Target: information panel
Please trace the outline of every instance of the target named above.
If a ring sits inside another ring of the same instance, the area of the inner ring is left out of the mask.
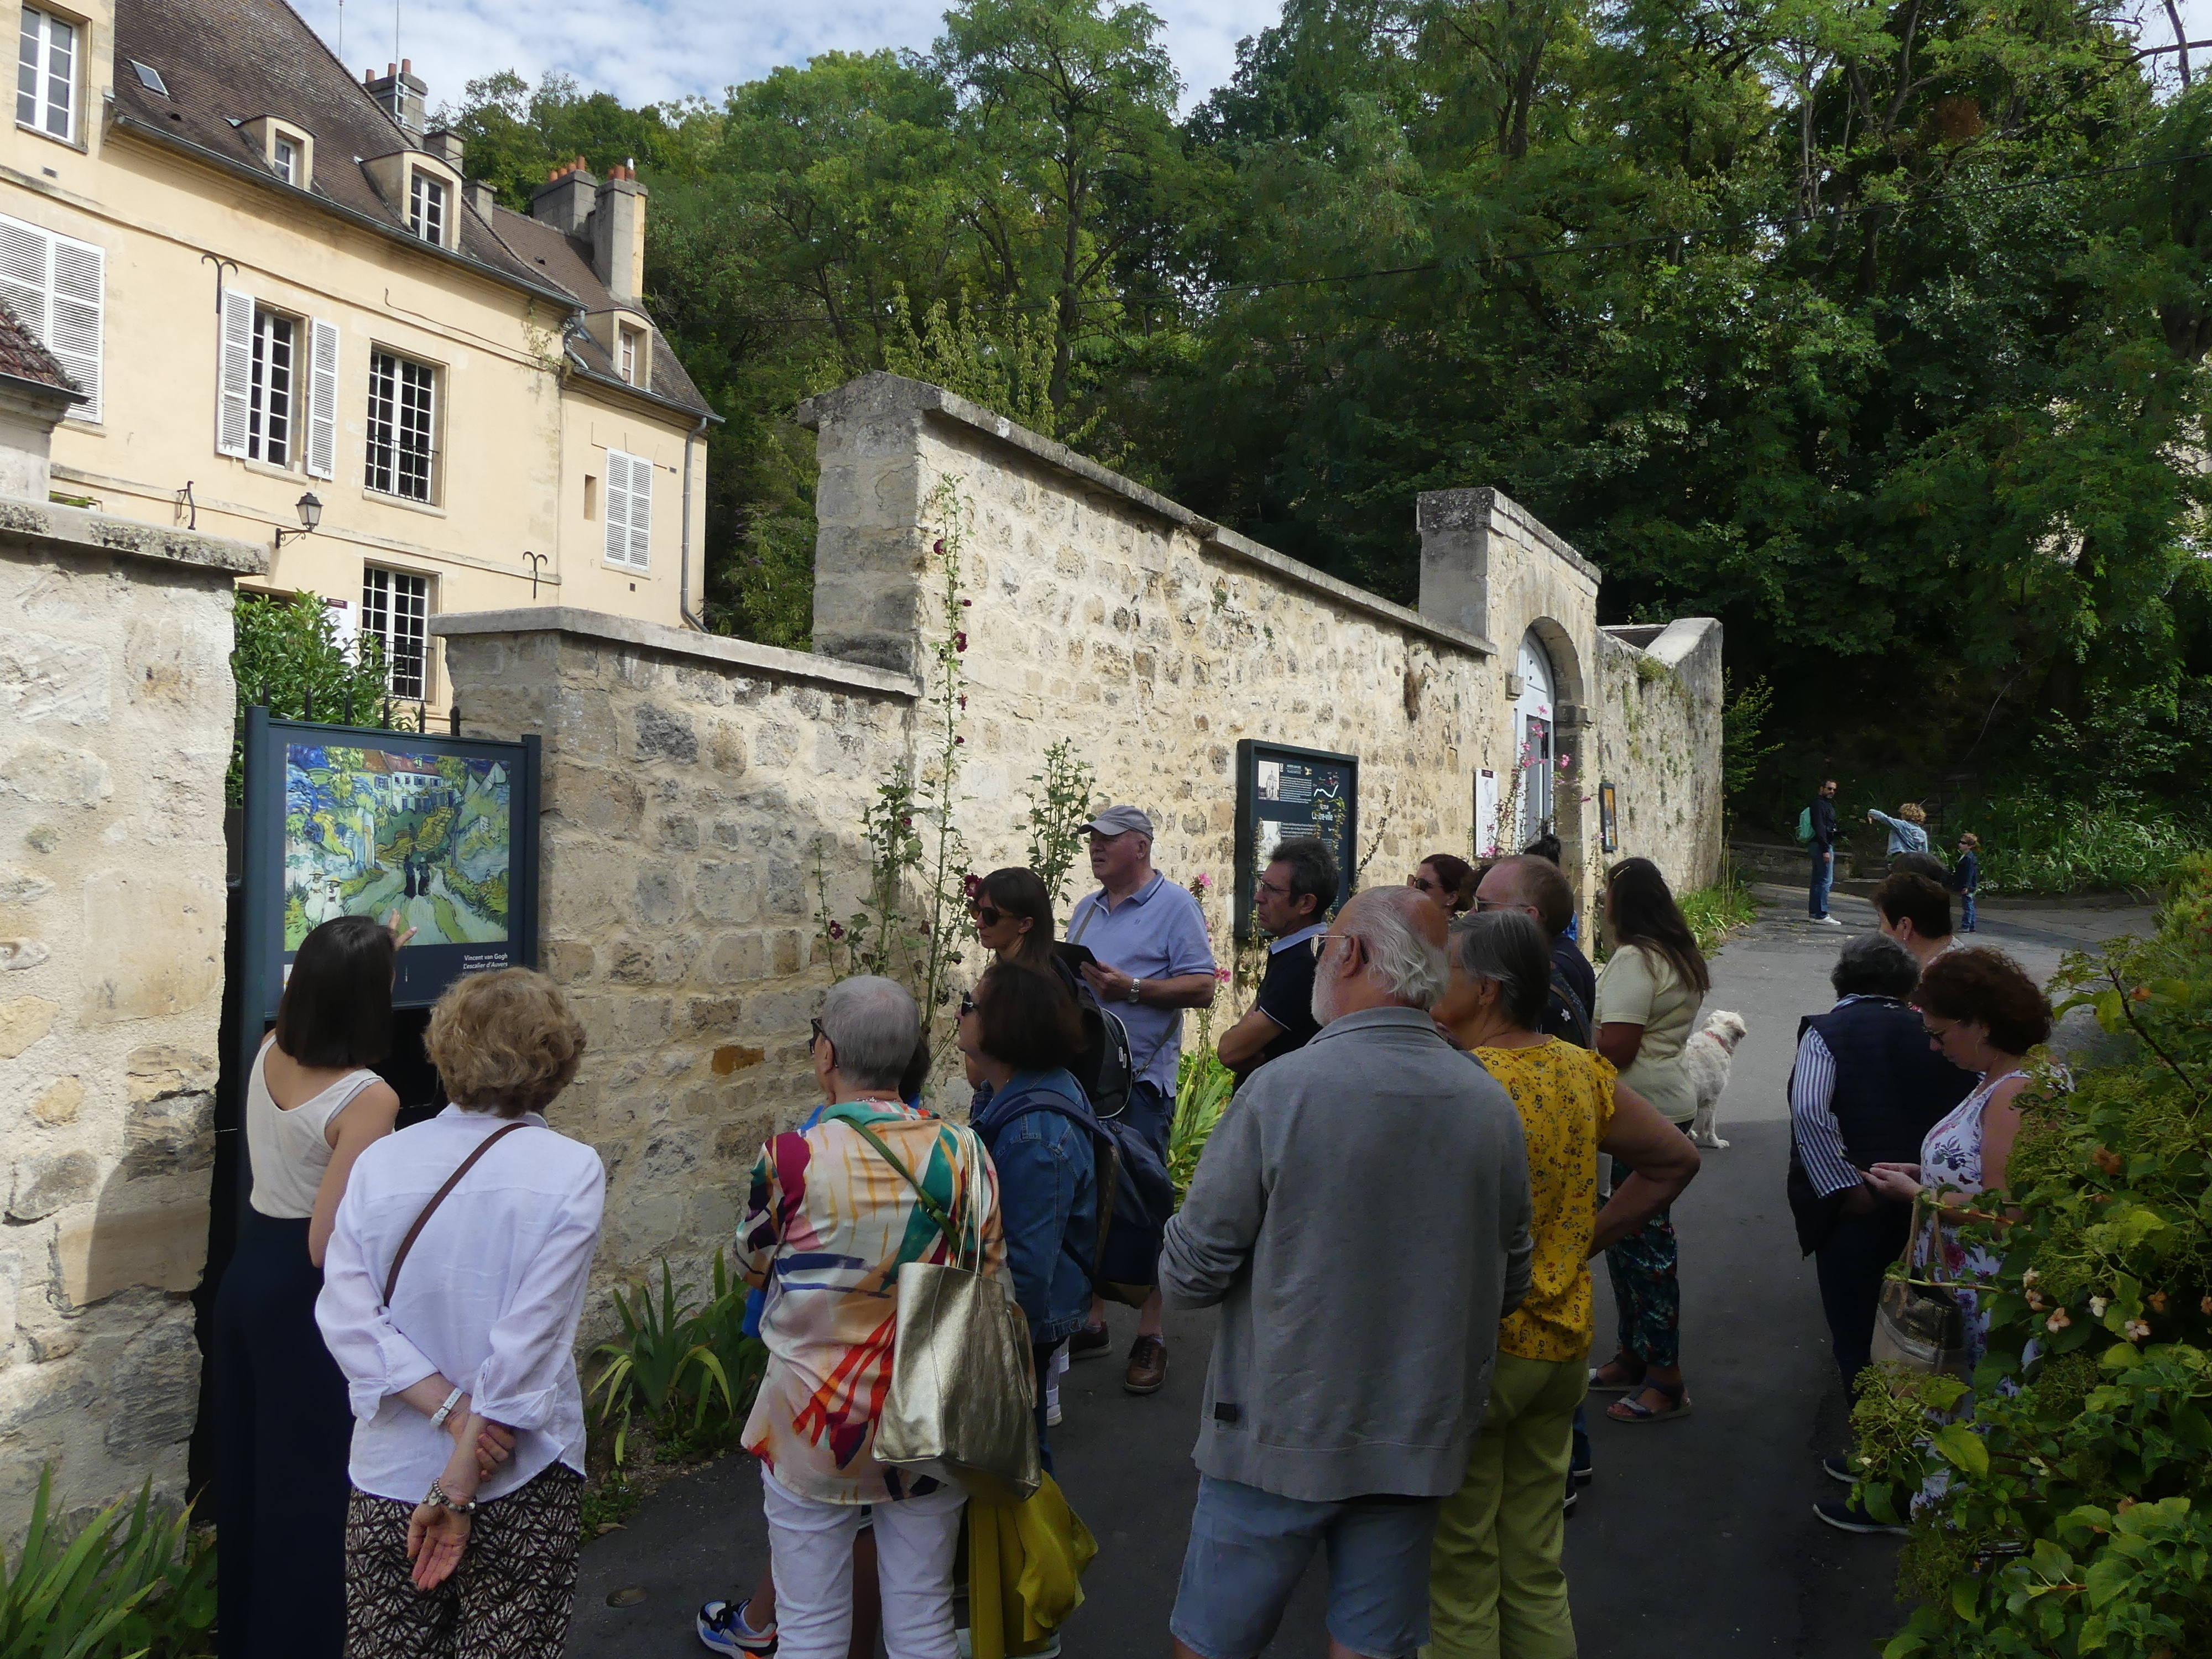
[[[463,975],[535,963],[538,739],[507,742],[276,720],[248,711],[245,869],[249,1009],[273,1018],[294,954],[312,928],[338,915],[398,916],[414,936],[399,954],[393,1006],[426,1007]]]
[[[1357,861],[1358,759],[1354,757],[1243,739],[1237,745],[1237,884],[1234,913],[1235,934],[1241,941],[1255,936],[1251,896],[1266,857],[1280,841],[1316,836],[1329,844],[1340,872],[1336,906],[1350,896]]]

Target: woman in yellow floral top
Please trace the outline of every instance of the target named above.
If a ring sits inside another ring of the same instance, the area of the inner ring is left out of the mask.
[[[1452,928],[1451,985],[1433,1012],[1439,1025],[1506,1088],[1523,1121],[1534,1208],[1533,1282],[1525,1301],[1503,1322],[1491,1400],[1462,1488],[1443,1504],[1431,1553],[1432,1659],[1571,1659],[1577,1650],[1560,1558],[1572,1420],[1584,1394],[1594,1319],[1589,1259],[1670,1204],[1697,1173],[1698,1157],[1688,1139],[1641,1097],[1620,1085],[1613,1066],[1600,1056],[1539,1032],[1551,984],[1548,941],[1524,911],[1499,909],[1467,917]],[[1632,1171],[1599,1210],[1597,1157],[1603,1151]]]
[[[1004,1246],[993,1164],[974,1133],[899,1100],[896,1085],[920,1039],[919,1011],[905,989],[884,977],[860,976],[833,986],[813,1026],[811,1059],[826,1106],[816,1127],[770,1139],[754,1170],[747,1216],[738,1237],[741,1271],[768,1295],[759,1331],[771,1354],[742,1442],[761,1461],[776,1597],[777,1651],[787,1659],[845,1659],[850,1638],[853,1544],[865,1505],[872,1505],[884,1632],[892,1659],[956,1659],[951,1577],[963,1492],[883,1464],[873,1455],[878,1421],[890,1388],[901,1265],[950,1260],[946,1238],[918,1202],[913,1181],[926,1188],[963,1238],[981,1231],[985,1274],[1003,1272]],[[913,1179],[894,1169],[860,1128],[874,1134]]]

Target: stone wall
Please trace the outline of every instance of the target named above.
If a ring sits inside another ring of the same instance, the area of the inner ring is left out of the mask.
[[[541,959],[585,1023],[590,1047],[576,1082],[548,1115],[554,1126],[596,1146],[609,1172],[609,1200],[586,1341],[609,1329],[607,1289],[641,1278],[653,1257],[668,1254],[694,1282],[739,1220],[750,1167],[769,1133],[793,1125],[814,1103],[805,1040],[831,969],[817,949],[815,859],[841,904],[861,884],[859,825],[879,781],[906,752],[916,684],[906,676],[574,609],[538,608],[435,618],[471,735],[543,738]]]
[[[0,512],[0,1122],[5,1122],[4,1226],[0,1228],[0,1544],[20,1536],[43,1466],[54,1466],[58,1508],[79,1514],[152,1480],[163,1500],[181,1501],[200,1370],[188,1294],[199,1282],[206,1244],[224,924],[223,794],[234,708],[230,655],[233,578],[266,569],[264,549],[23,501],[3,501]]]
[[[1711,618],[1601,629],[1596,775],[1614,782],[1622,856],[1638,854],[1653,859],[1678,890],[1716,880],[1723,853],[1721,792],[1722,629]]]

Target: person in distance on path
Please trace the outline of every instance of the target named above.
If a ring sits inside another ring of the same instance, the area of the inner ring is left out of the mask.
[[[1133,805],[1110,806],[1087,824],[1091,868],[1101,886],[1078,901],[1069,916],[1067,942],[1088,948],[1093,958],[1080,969],[1099,1001],[1113,1007],[1127,1029],[1135,1075],[1124,1118],[1142,1133],[1166,1164],[1173,1121],[1183,1010],[1211,1006],[1218,986],[1204,917],[1192,893],[1154,871],[1152,862],[1154,825],[1148,815]],[[1125,1389],[1134,1395],[1156,1393],[1164,1383],[1168,1363],[1157,1290],[1142,1308],[1124,1379]],[[1088,1322],[1070,1341],[1068,1352],[1077,1359],[1100,1356],[1110,1346],[1101,1300],[1094,1299]]]
[[[1327,1546],[1331,1659],[1408,1659],[1428,1637],[1429,1556],[1439,1499],[1459,1489],[1489,1392],[1501,1318],[1520,1304],[1531,1285],[1531,1191],[1521,1120],[1503,1087],[1449,1045],[1427,1014],[1446,984],[1443,914],[1413,889],[1380,889],[1354,896],[1331,925],[1317,957],[1312,1013],[1323,1030],[1303,1048],[1262,1068],[1234,1097],[1206,1146],[1184,1206],[1168,1225],[1161,1261],[1162,1290],[1179,1307],[1221,1309],[1194,1455],[1202,1475],[1170,1631],[1179,1659],[1249,1659],[1267,1646],[1312,1554]]]
[[[1326,932],[1327,913],[1338,893],[1339,872],[1326,842],[1314,836],[1285,841],[1273,849],[1255,887],[1253,900],[1255,916],[1270,936],[1268,965],[1253,1007],[1219,1038],[1216,1052],[1240,1085],[1262,1065],[1304,1046],[1320,1030],[1311,1013],[1315,940]]]
[[[1829,914],[1829,898],[1834,872],[1834,848],[1838,830],[1838,821],[1833,802],[1838,787],[1836,780],[1823,781],[1810,806],[1811,878],[1808,896],[1808,915],[1814,922],[1841,927]]]

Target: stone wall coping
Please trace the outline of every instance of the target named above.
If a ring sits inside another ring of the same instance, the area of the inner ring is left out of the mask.
[[[1193,533],[1206,547],[1342,605],[1472,655],[1495,656],[1497,647],[1487,639],[1443,624],[1267,548],[1063,446],[941,387],[877,370],[800,404],[796,416],[800,425],[817,431],[823,418],[863,420],[908,410],[980,434]],[[1558,540],[1535,524],[1548,546]]]
[[[1670,621],[1645,648],[1649,654],[1669,666],[1678,666],[1722,627],[1718,619],[1711,617],[1680,617]]]
[[[122,555],[163,563],[196,567],[234,575],[265,575],[270,563],[270,550],[258,544],[142,522],[59,504],[11,497],[0,499],[0,541],[21,543],[41,553],[60,551]]]
[[[1421,492],[1416,498],[1417,526],[1425,536],[1436,530],[1477,528],[1477,522],[1502,518],[1509,521],[1524,538],[1553,556],[1581,578],[1594,594],[1601,584],[1601,571],[1523,506],[1495,487],[1481,487]]]
[[[808,680],[842,691],[917,699],[924,688],[911,676],[834,659],[568,605],[548,605],[434,615],[428,618],[429,631],[441,636],[555,633],[651,650],[656,653],[791,679]]]

